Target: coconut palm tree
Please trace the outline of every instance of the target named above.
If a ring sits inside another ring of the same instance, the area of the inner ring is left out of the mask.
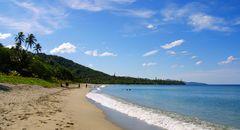
[[[25,36],[23,32],[19,32],[15,37],[16,47],[17,50],[20,50],[22,48],[22,44],[25,40]]]
[[[32,34],[29,34],[25,41],[26,44],[25,45],[28,51],[28,47],[29,48],[31,49],[33,45],[34,46],[35,45],[37,41],[36,37]]]
[[[40,53],[42,48],[40,44],[38,43],[34,46],[34,50],[38,55]]]

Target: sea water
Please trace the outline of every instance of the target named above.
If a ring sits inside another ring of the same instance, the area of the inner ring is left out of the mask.
[[[152,85],[107,85],[96,89],[94,89],[89,93],[87,95],[88,98],[110,109],[115,110],[126,115],[137,119],[158,127],[171,130],[187,130],[228,129],[240,129],[240,86],[221,85],[207,86],[174,86]]]

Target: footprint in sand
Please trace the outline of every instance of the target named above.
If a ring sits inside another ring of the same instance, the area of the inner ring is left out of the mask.
[[[40,123],[47,124],[47,122],[40,120],[38,121],[42,122]]]
[[[62,126],[62,124],[57,124],[59,123],[55,124],[58,126]]]
[[[67,122],[68,125],[73,125],[75,124],[71,122]]]

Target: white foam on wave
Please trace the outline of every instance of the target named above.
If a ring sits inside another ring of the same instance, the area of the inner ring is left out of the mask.
[[[169,116],[168,115],[149,108],[147,108],[133,104],[114,99],[109,96],[102,94],[93,92],[89,92],[86,96],[88,98],[95,101],[96,102],[101,104],[102,105],[111,109],[113,109],[122,113],[126,114],[131,117],[134,117],[141,120],[146,122],[146,123],[160,127],[165,129],[172,130],[211,130],[216,129],[204,123],[203,124],[199,123],[194,124],[193,122],[188,122],[180,120],[177,119]]]
[[[102,88],[106,87],[106,85],[101,85],[100,88]]]
[[[96,88],[99,92],[101,89],[102,88],[106,87],[106,85],[105,85],[101,85]]]

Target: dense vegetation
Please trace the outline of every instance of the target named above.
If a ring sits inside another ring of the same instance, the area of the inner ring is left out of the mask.
[[[86,82],[90,83],[113,84],[185,84],[181,81],[169,80],[153,80],[140,78],[112,76],[99,71],[94,70],[76,63],[70,60],[58,56],[48,55],[41,53],[41,45],[37,41],[37,40],[33,34],[29,34],[26,39],[23,32],[19,32],[15,38],[15,47],[9,48],[4,47],[1,43],[0,46],[0,72],[5,74],[12,75],[17,75],[25,77],[29,77],[38,78],[53,82],[66,81],[86,83]],[[33,49],[34,53],[27,50],[29,49]],[[24,42],[26,49],[23,49]]]

